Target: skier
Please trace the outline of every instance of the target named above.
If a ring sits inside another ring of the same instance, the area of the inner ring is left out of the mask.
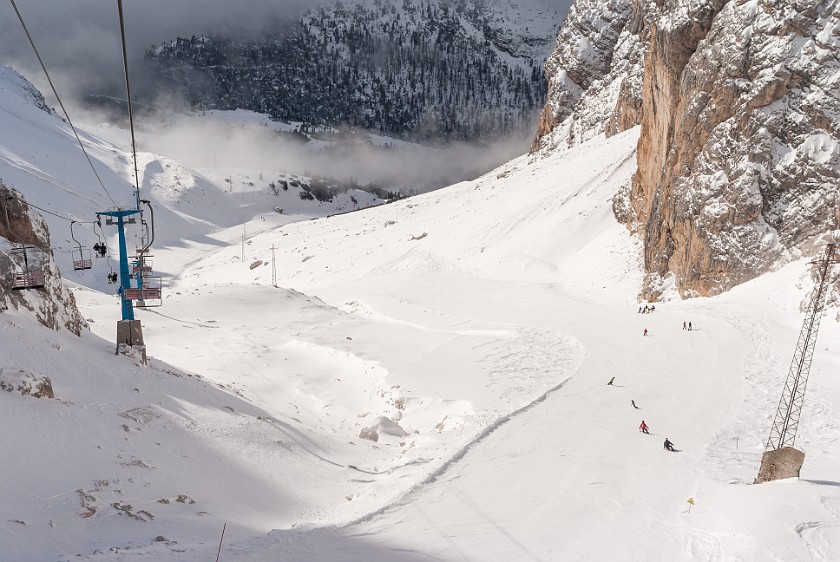
[[[683,323],[682,329],[685,330],[687,329],[687,326],[685,320]]]
[[[692,324],[690,321],[688,324],[688,331],[692,331]]]
[[[664,442],[664,449],[672,452],[676,451],[672,442],[666,437],[665,441]]]
[[[609,385],[613,385],[615,378],[615,376],[613,376],[609,381],[607,384]]]
[[[648,332],[647,328],[645,328],[643,334],[645,336],[647,336]]]
[[[633,408],[638,409],[638,406],[636,405],[634,400],[631,400],[631,404]]]
[[[639,427],[640,432],[644,433],[645,434],[649,434],[649,428],[647,424],[646,424],[644,420],[643,419]]]

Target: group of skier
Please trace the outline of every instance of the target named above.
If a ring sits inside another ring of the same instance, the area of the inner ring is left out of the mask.
[[[677,450],[672,442],[666,437],[662,447],[668,451],[676,452]],[[644,314],[653,312],[656,310],[654,305],[643,305],[645,306],[640,306],[638,312]],[[639,427],[639,431],[645,434],[649,434],[649,427],[643,419]],[[683,322],[683,330],[689,331],[693,330],[692,322]],[[615,377],[613,376],[607,384],[612,386],[614,385]],[[631,400],[631,404],[634,409],[639,409],[634,400]],[[643,336],[648,336],[648,329],[644,327]]]
[[[663,446],[664,449],[670,451],[675,452],[677,451],[672,442],[666,436]],[[639,431],[645,434],[649,434],[649,427],[643,419],[639,427]],[[631,400],[631,404],[635,407],[635,402]]]

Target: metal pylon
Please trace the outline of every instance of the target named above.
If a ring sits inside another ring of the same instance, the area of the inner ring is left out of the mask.
[[[828,273],[831,265],[838,262],[835,256],[835,243],[829,243],[823,257],[812,262],[818,266],[819,280],[811,295],[803,324],[771,430],[766,447],[767,451],[788,447],[793,447],[796,436],[807,383],[828,287]]]

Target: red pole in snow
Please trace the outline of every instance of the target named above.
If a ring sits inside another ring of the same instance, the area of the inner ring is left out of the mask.
[[[221,550],[222,544],[223,539],[226,527],[226,522],[223,527],[223,529],[220,540],[219,548],[217,554],[216,562],[219,562],[219,558]]]

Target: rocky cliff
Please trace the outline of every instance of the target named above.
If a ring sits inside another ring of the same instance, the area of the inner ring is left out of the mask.
[[[18,309],[23,308],[33,313],[40,323],[55,330],[65,329],[79,336],[86,323],[78,310],[73,295],[63,286],[60,274],[52,258],[47,225],[39,215],[33,214],[18,192],[0,182],[0,313],[11,308]],[[42,268],[45,274],[45,283],[42,289],[12,290],[14,272],[21,272],[25,265],[21,254],[13,250],[24,245],[33,248],[26,253],[30,268]]]
[[[545,71],[549,86],[548,100],[542,114],[533,150],[550,149],[582,142],[600,133],[614,134],[637,125],[640,120],[644,52],[648,35],[645,18],[645,6],[643,0],[578,0],[571,8],[559,36],[556,50],[547,58]]]
[[[637,154],[638,170],[631,185],[615,198],[616,216],[643,239],[647,278],[641,296],[657,299],[667,287],[674,286],[683,297],[716,294],[771,269],[788,259],[821,251],[827,235],[838,228],[837,180],[840,173],[840,94],[836,88],[840,67],[840,11],[837,0],[644,0],[607,2],[598,12],[588,0],[576,2],[577,13],[586,13],[589,26],[568,21],[566,45],[585,42],[602,55],[586,68],[585,79],[572,81],[581,88],[572,104],[574,88],[554,87],[577,75],[582,51],[560,46],[549,60],[550,98],[537,146],[545,150],[587,136],[641,123],[641,132]],[[635,36],[645,48],[620,52],[621,37]],[[628,69],[618,88],[615,84],[615,69],[622,65]],[[611,26],[591,25],[597,17],[606,17]],[[603,96],[604,84],[611,85],[612,96]],[[595,28],[600,42],[591,40]],[[609,66],[600,62],[611,56]]]

